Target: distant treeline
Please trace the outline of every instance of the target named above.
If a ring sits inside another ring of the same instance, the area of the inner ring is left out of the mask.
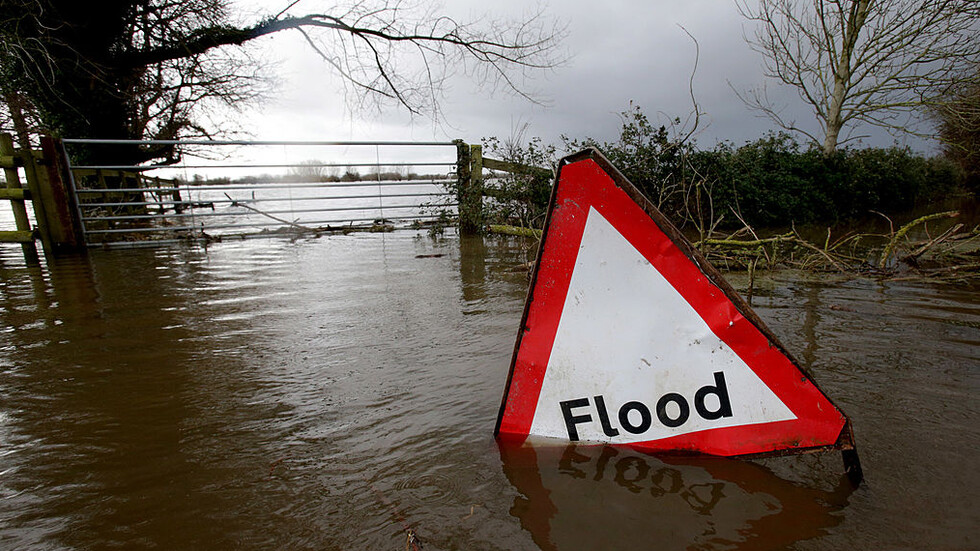
[[[190,185],[219,185],[269,183],[314,183],[374,181],[443,180],[450,178],[450,174],[419,174],[411,171],[404,167],[393,167],[387,170],[381,170],[373,169],[362,175],[356,167],[347,167],[342,170],[335,166],[322,166],[316,161],[308,161],[290,169],[284,174],[268,174],[250,175],[238,178],[222,177],[211,177],[195,174],[188,180],[177,180]]]

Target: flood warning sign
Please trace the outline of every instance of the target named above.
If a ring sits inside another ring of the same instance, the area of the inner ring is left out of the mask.
[[[645,197],[641,194],[596,151],[587,150],[561,161],[496,428],[496,435],[509,438],[548,437],[565,441],[622,444],[649,450],[678,450],[728,456],[752,455],[810,449],[853,449],[848,421],[841,411],[822,393],[742,299]]]

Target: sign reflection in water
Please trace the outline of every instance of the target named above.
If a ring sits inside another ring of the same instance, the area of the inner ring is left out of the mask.
[[[818,536],[844,520],[840,513],[854,488],[842,474],[832,490],[816,489],[785,480],[758,463],[713,457],[652,456],[630,448],[599,445],[516,444],[500,441],[500,453],[505,475],[520,493],[510,510],[542,550],[657,548],[668,549],[701,548],[774,548]]]

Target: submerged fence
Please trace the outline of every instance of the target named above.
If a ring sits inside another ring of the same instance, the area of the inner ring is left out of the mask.
[[[456,217],[456,196],[450,191],[456,178],[457,150],[455,142],[402,142],[102,140],[64,139],[65,147],[84,146],[142,148],[180,146],[182,162],[155,166],[68,163],[80,229],[86,244],[186,240],[295,233],[390,229],[413,225],[418,226]]]
[[[484,180],[484,170],[551,175],[548,170],[483,158],[481,146],[462,142],[300,141],[209,141],[56,139],[42,136],[40,150],[14,147],[10,134],[0,135],[0,162],[8,188],[0,190],[0,199],[10,199],[16,230],[0,232],[0,242],[22,243],[26,255],[37,256],[34,240],[42,240],[45,253],[68,252],[98,245],[145,244],[329,232],[386,231],[400,227],[457,224],[462,235],[484,231],[484,197],[500,200],[500,190]],[[99,148],[100,159],[134,158],[134,152],[163,147],[179,154],[179,161],[166,164],[87,164],[73,162],[73,155],[85,159],[83,148]],[[32,213],[26,210],[26,200],[32,203]]]

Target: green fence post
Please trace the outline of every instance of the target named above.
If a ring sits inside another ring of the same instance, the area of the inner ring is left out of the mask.
[[[482,158],[482,145],[468,145],[459,141],[458,146],[459,169],[458,173],[459,183],[458,197],[459,229],[461,235],[476,235],[482,233],[483,227],[482,197],[483,193]]]
[[[457,176],[456,191],[458,218],[460,233],[463,233],[463,227],[471,227],[470,216],[468,209],[467,198],[469,194],[471,167],[470,145],[461,140],[455,140],[457,151],[456,176]]]

